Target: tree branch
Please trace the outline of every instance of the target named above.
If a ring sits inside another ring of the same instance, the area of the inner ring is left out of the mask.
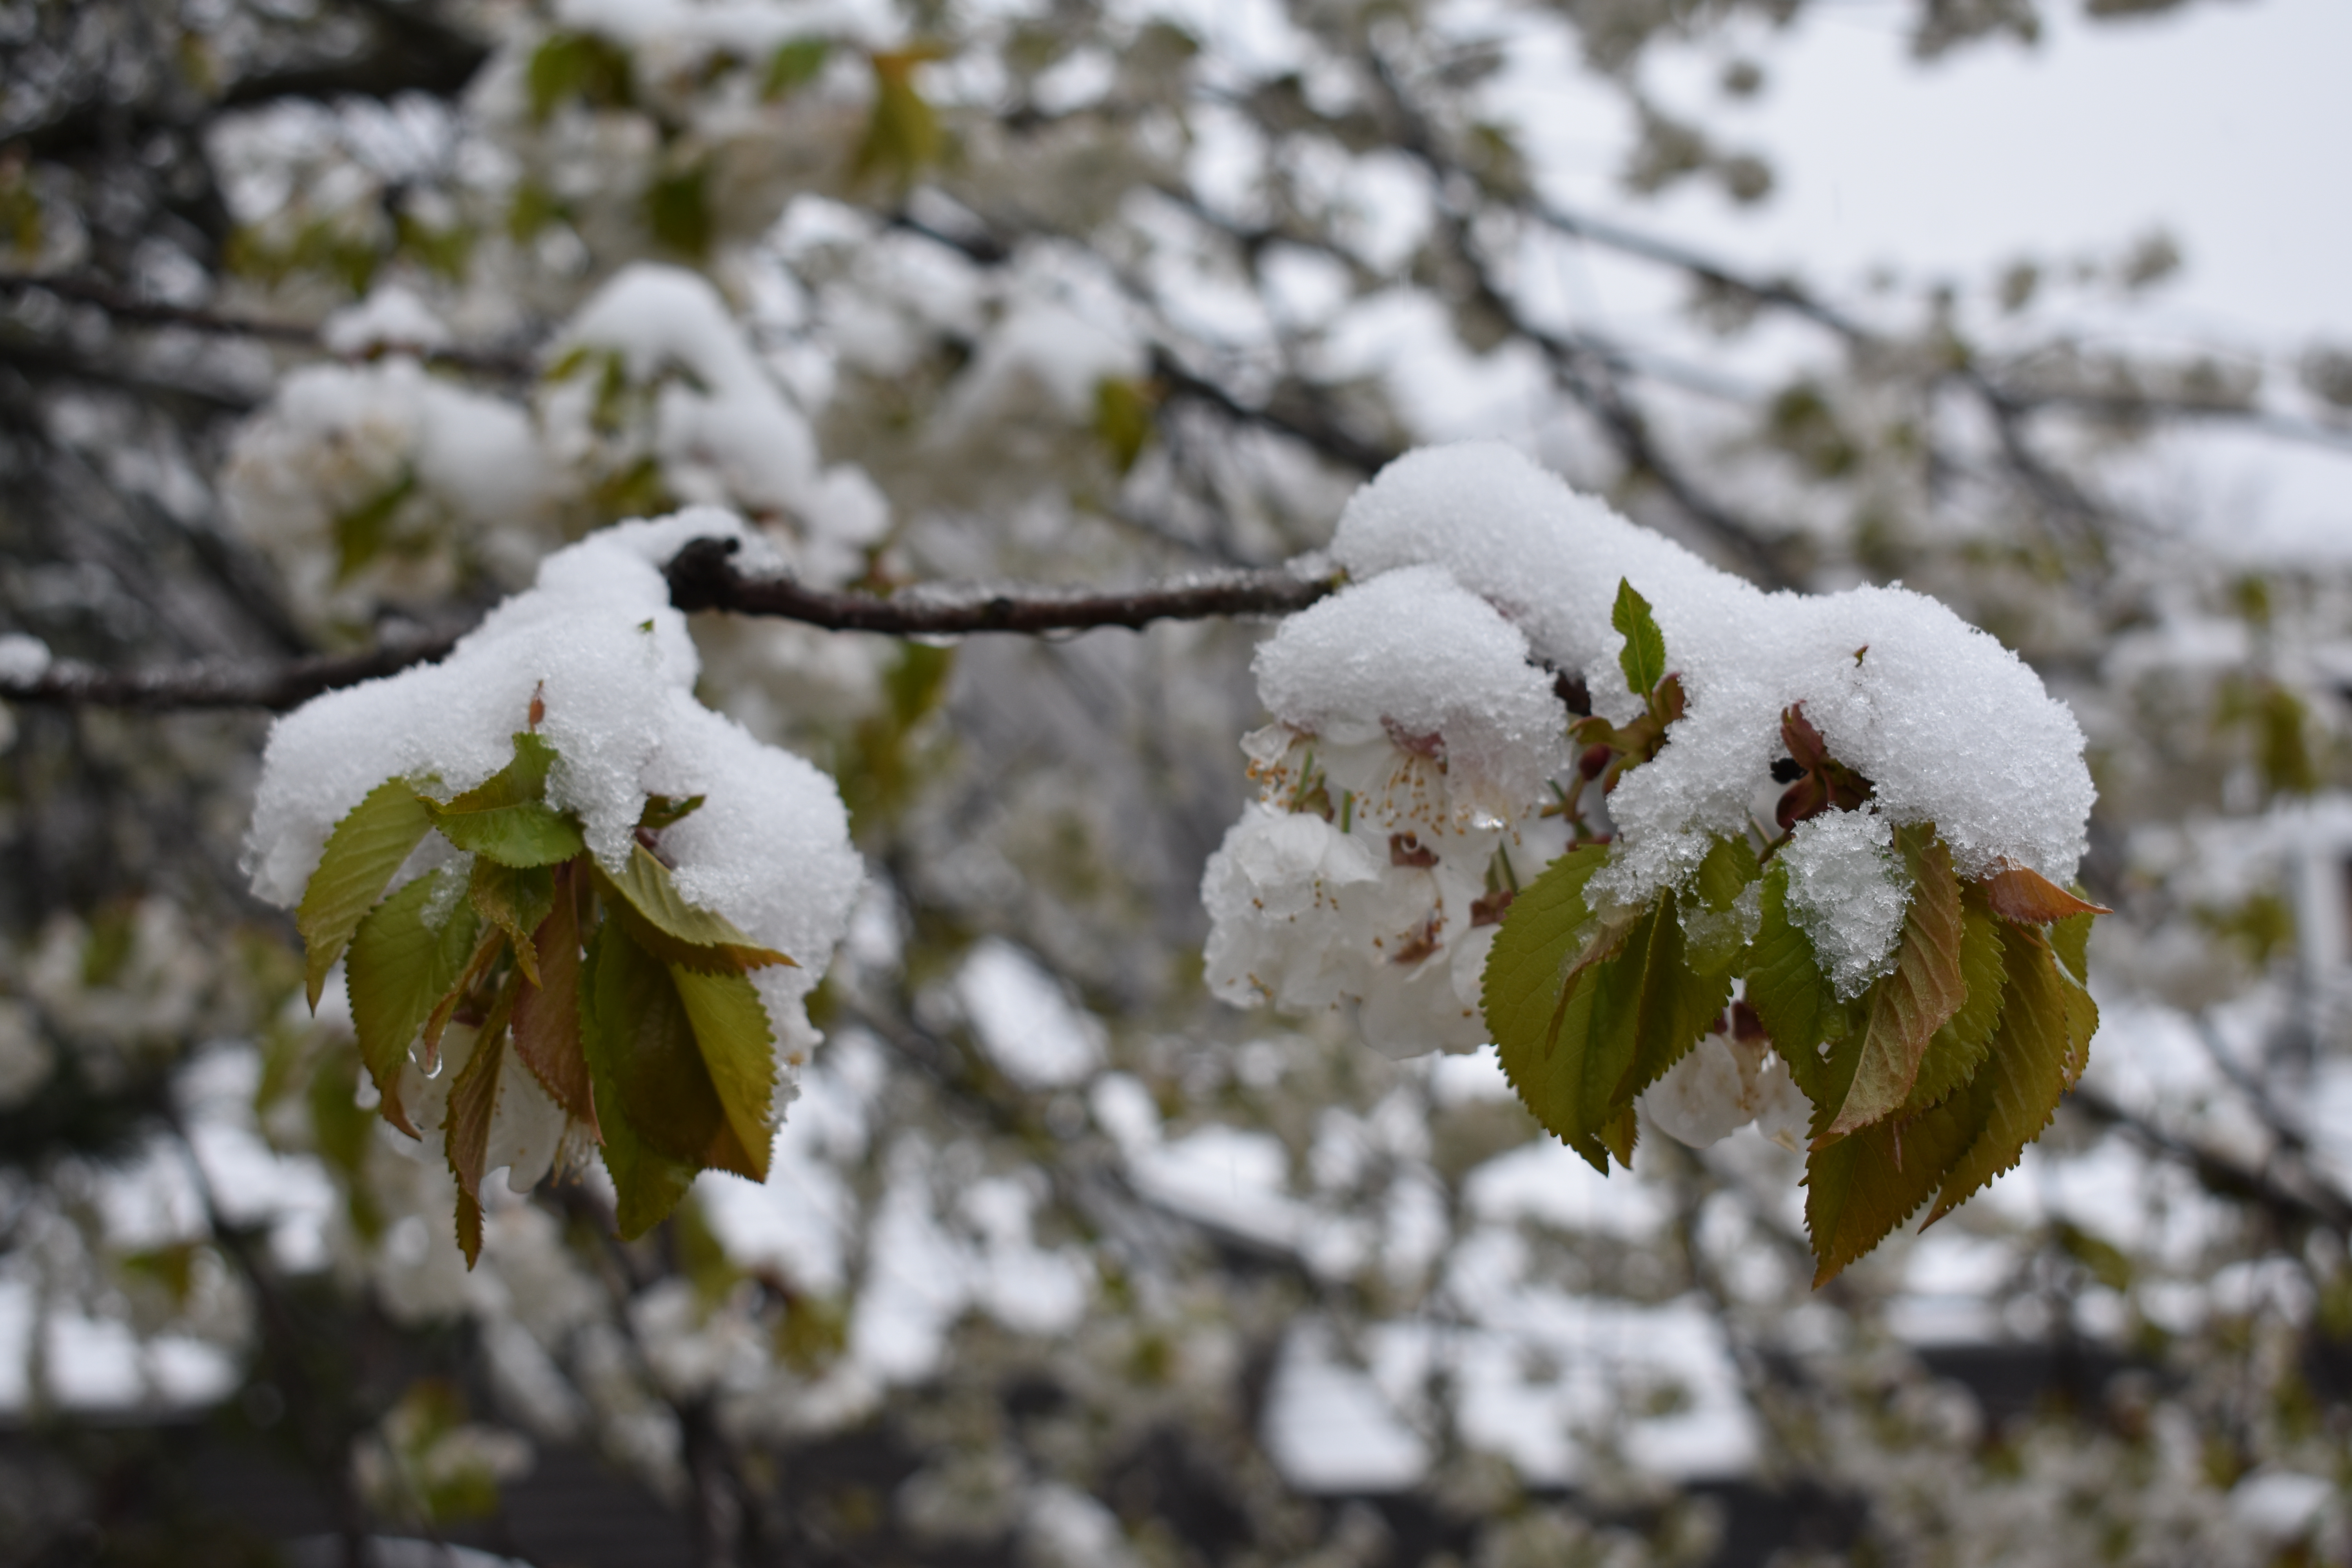
[[[888,595],[812,589],[789,577],[746,576],[732,563],[733,542],[701,539],[687,544],[667,568],[673,604],[681,610],[716,610],[790,619],[832,630],[863,631],[906,637],[1007,633],[1035,635],[1116,626],[1137,629],[1154,621],[1285,615],[1305,608],[1335,589],[1339,574],[1330,569],[1311,575],[1289,566],[1204,574],[1128,591],[1108,593],[1037,585],[926,585]]]
[[[689,542],[667,567],[673,604],[682,611],[710,610],[792,620],[826,629],[919,637],[1003,633],[1037,636],[1108,627],[1139,628],[1155,621],[1286,615],[1307,607],[1337,588],[1339,574],[1283,567],[1204,574],[1121,592],[1105,593],[1034,584],[921,586],[887,596],[809,588],[791,578],[745,575],[733,563],[734,542],[709,539]],[[0,679],[0,700],[44,705],[152,710],[238,709],[289,710],[325,691],[358,684],[446,656],[465,628],[445,626],[405,630],[362,652],[270,664],[201,661],[138,671],[111,671],[72,660],[59,660],[31,679]]]
[[[211,335],[242,336],[324,351],[319,324],[233,315],[137,298],[103,282],[84,277],[0,274],[0,288],[46,291],[57,298],[96,308],[116,322],[141,326],[177,327]],[[529,354],[488,349],[440,347],[416,350],[418,356],[429,362],[512,379],[527,379],[533,372]]]
[[[2066,1101],[2095,1122],[2118,1129],[2148,1150],[2188,1168],[2208,1193],[2263,1210],[2291,1231],[2314,1226],[2342,1236],[2352,1235],[2352,1203],[2316,1178],[2297,1183],[2278,1169],[2253,1169],[2174,1134],[2094,1089],[2078,1085]]]
[[[240,709],[290,710],[323,692],[356,684],[446,656],[460,634],[458,630],[418,630],[388,637],[373,648],[350,655],[310,657],[279,663],[193,662],[138,671],[111,671],[73,660],[59,660],[31,679],[0,679],[0,700],[32,704],[153,710]]]

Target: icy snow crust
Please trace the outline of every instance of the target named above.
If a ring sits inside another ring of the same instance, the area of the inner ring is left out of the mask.
[[[1581,677],[1599,714],[1622,724],[1643,710],[1622,677],[1612,613],[1622,579],[1650,603],[1688,702],[1658,757],[1626,774],[1605,806],[1619,845],[1587,896],[1634,905],[1687,882],[1713,841],[1769,816],[1784,710],[1800,704],[1834,757],[1874,782],[1871,805],[1804,823],[1788,847],[1792,904],[1843,995],[1858,994],[1883,969],[1898,939],[1908,893],[1890,849],[1894,825],[1933,822],[1966,879],[2020,865],[2063,884],[2082,856],[2093,792],[2078,725],[2017,657],[1930,598],[1897,588],[1863,588],[1828,596],[1763,593],[1573,490],[1505,445],[1479,442],[1424,450],[1395,461],[1350,500],[1330,548],[1352,585],[1285,624],[1258,654],[1259,693],[1277,722],[1244,742],[1261,793],[1206,868],[1208,982],[1228,1001],[1352,1011],[1368,1041],[1394,1056],[1484,1043],[1478,979],[1497,921],[1496,891],[1537,876],[1568,842],[1552,781],[1575,788],[1552,671]]]
[[[1799,824],[1779,857],[1788,869],[1788,909],[1826,967],[1835,993],[1843,1001],[1856,998],[1877,978],[1889,972],[1910,895],[1894,851],[1892,827],[1885,815],[1832,811]]]
[[[578,815],[592,851],[610,868],[623,864],[648,794],[707,796],[704,806],[663,832],[681,894],[800,962],[753,972],[787,1064],[797,1065],[815,1040],[801,1005],[843,932],[863,878],[848,839],[845,812],[830,780],[803,759],[763,745],[692,696],[699,664],[683,615],[670,606],[661,566],[692,538],[732,538],[756,557],[762,542],[730,512],[693,508],[667,519],[611,528],[545,559],[533,589],[505,601],[442,662],[321,696],[277,721],[268,742],[247,859],[256,894],[284,908],[298,905],[333,825],[379,783],[402,776],[444,798],[475,786],[506,765],[536,692],[545,702],[541,731],[562,758],[548,782],[551,802]]]

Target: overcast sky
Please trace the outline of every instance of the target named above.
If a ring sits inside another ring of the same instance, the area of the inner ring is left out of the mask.
[[[1740,209],[1696,180],[1660,201],[1631,201],[1620,187],[1626,127],[1604,93],[1580,87],[1573,63],[1540,45],[1516,51],[1505,99],[1558,197],[1701,246],[1757,271],[1786,268],[1836,296],[1856,298],[1872,270],[1889,268],[1906,282],[1952,281],[1987,302],[1997,272],[2011,260],[2110,259],[2159,225],[2179,241],[2186,268],[2150,300],[2126,306],[2104,287],[2046,297],[2041,317],[2151,348],[2253,353],[2268,361],[2273,403],[2295,407],[2294,362],[2316,339],[2352,347],[2352,195],[2344,164],[2352,142],[2352,0],[2200,0],[2166,16],[2091,24],[2075,0],[2055,0],[2041,43],[1979,42],[1923,67],[1908,56],[1909,0],[1818,0],[1800,25],[1656,54],[1643,79],[1662,102],[1700,121],[1724,143],[1755,148],[1772,162],[1780,183],[1768,202]],[[2266,553],[2352,553],[2352,456],[2210,431],[2153,462],[2146,486],[2184,526],[2214,526],[2231,547]],[[1593,326],[1647,336],[1679,306],[1681,287],[1597,258],[1582,288]],[[1717,88],[1723,64],[1745,51],[1765,68],[1765,90],[1743,102]]]

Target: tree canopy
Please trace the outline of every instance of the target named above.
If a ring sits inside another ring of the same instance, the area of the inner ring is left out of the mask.
[[[1806,0],[1473,5],[871,6],[760,0],[232,0],[176,9],[98,0],[13,13],[0,124],[0,1531],[29,1562],[239,1560],[268,1533],[207,1503],[169,1442],[102,1434],[207,1411],[217,1441],[300,1473],[344,1562],[398,1534],[541,1554],[500,1495],[574,1450],[672,1509],[698,1562],[1294,1563],[2339,1561],[2346,1552],[2347,1056],[2348,595],[2340,570],[2231,560],[2155,513],[2135,468],[2192,426],[2319,451],[2352,445],[2345,353],[2320,342],[2292,363],[2116,331],[2183,262],[2160,233],[2068,269],[2021,262],[1978,282],[1808,280],[1676,239],[1652,197],[1769,203],[1769,157],[1659,87],[1661,60],[1706,60],[1722,103],[1763,92]],[[1617,198],[1580,206],[1504,83],[1541,57],[1620,128]],[[2033,0],[1892,5],[1918,59],[2034,43]],[[1595,257],[1671,288],[1677,312],[1605,326],[1557,282]],[[2138,27],[2173,3],[2090,1],[2090,16]]]

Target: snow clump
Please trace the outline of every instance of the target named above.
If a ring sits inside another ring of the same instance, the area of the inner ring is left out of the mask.
[[[479,784],[508,763],[537,697],[544,710],[538,731],[560,755],[547,784],[550,803],[578,816],[590,849],[607,868],[622,868],[649,795],[706,797],[702,806],[662,832],[680,894],[799,962],[752,972],[777,1038],[785,1095],[817,1039],[803,1005],[844,931],[864,876],[848,839],[845,811],[830,779],[798,756],[760,744],[733,721],[703,707],[692,695],[700,665],[683,614],[671,607],[661,567],[690,539],[735,539],[756,566],[766,563],[761,538],[730,513],[700,508],[602,531],[544,560],[535,587],[500,604],[444,661],[323,695],[275,722],[267,746],[246,862],[256,894],[284,908],[298,905],[334,825],[380,783],[404,777],[444,799]],[[399,880],[433,871],[431,838]]]
[[[1892,826],[1884,815],[1864,812],[1831,812],[1799,824],[1780,857],[1788,873],[1788,907],[1792,919],[1811,942],[1840,999],[1851,1001],[1890,969],[1908,903],[1909,889],[1903,879],[1894,849]]]
[[[1624,640],[1612,622],[1621,580],[1649,603],[1687,704],[1661,752],[1584,807],[1614,847],[1587,892],[1594,901],[1643,906],[1670,887],[1685,890],[1712,843],[1770,818],[1786,711],[1799,709],[1833,758],[1871,783],[1865,806],[1807,820],[1788,845],[1792,903],[1843,996],[1855,995],[1881,973],[1899,936],[1907,891],[1889,847],[1894,826],[1932,823],[1965,880],[2024,867],[2063,885],[2082,857],[2093,790],[2075,720],[2016,656],[1929,597],[1893,586],[1817,596],[1759,591],[1575,491],[1504,444],[1475,442],[1417,451],[1391,464],[1349,501],[1329,550],[1352,584],[1278,629],[1257,658],[1260,695],[1278,722],[1244,741],[1261,794],[1207,868],[1209,981],[1221,996],[1291,1007],[1360,1007],[1366,1036],[1391,1052],[1483,1044],[1477,982],[1498,905],[1560,853],[1583,781],[1570,769],[1558,679],[1581,681],[1594,712],[1622,726],[1644,710],[1617,663]],[[1443,958],[1454,983],[1441,989],[1423,978]],[[1405,824],[1414,841],[1392,851],[1385,840]]]

